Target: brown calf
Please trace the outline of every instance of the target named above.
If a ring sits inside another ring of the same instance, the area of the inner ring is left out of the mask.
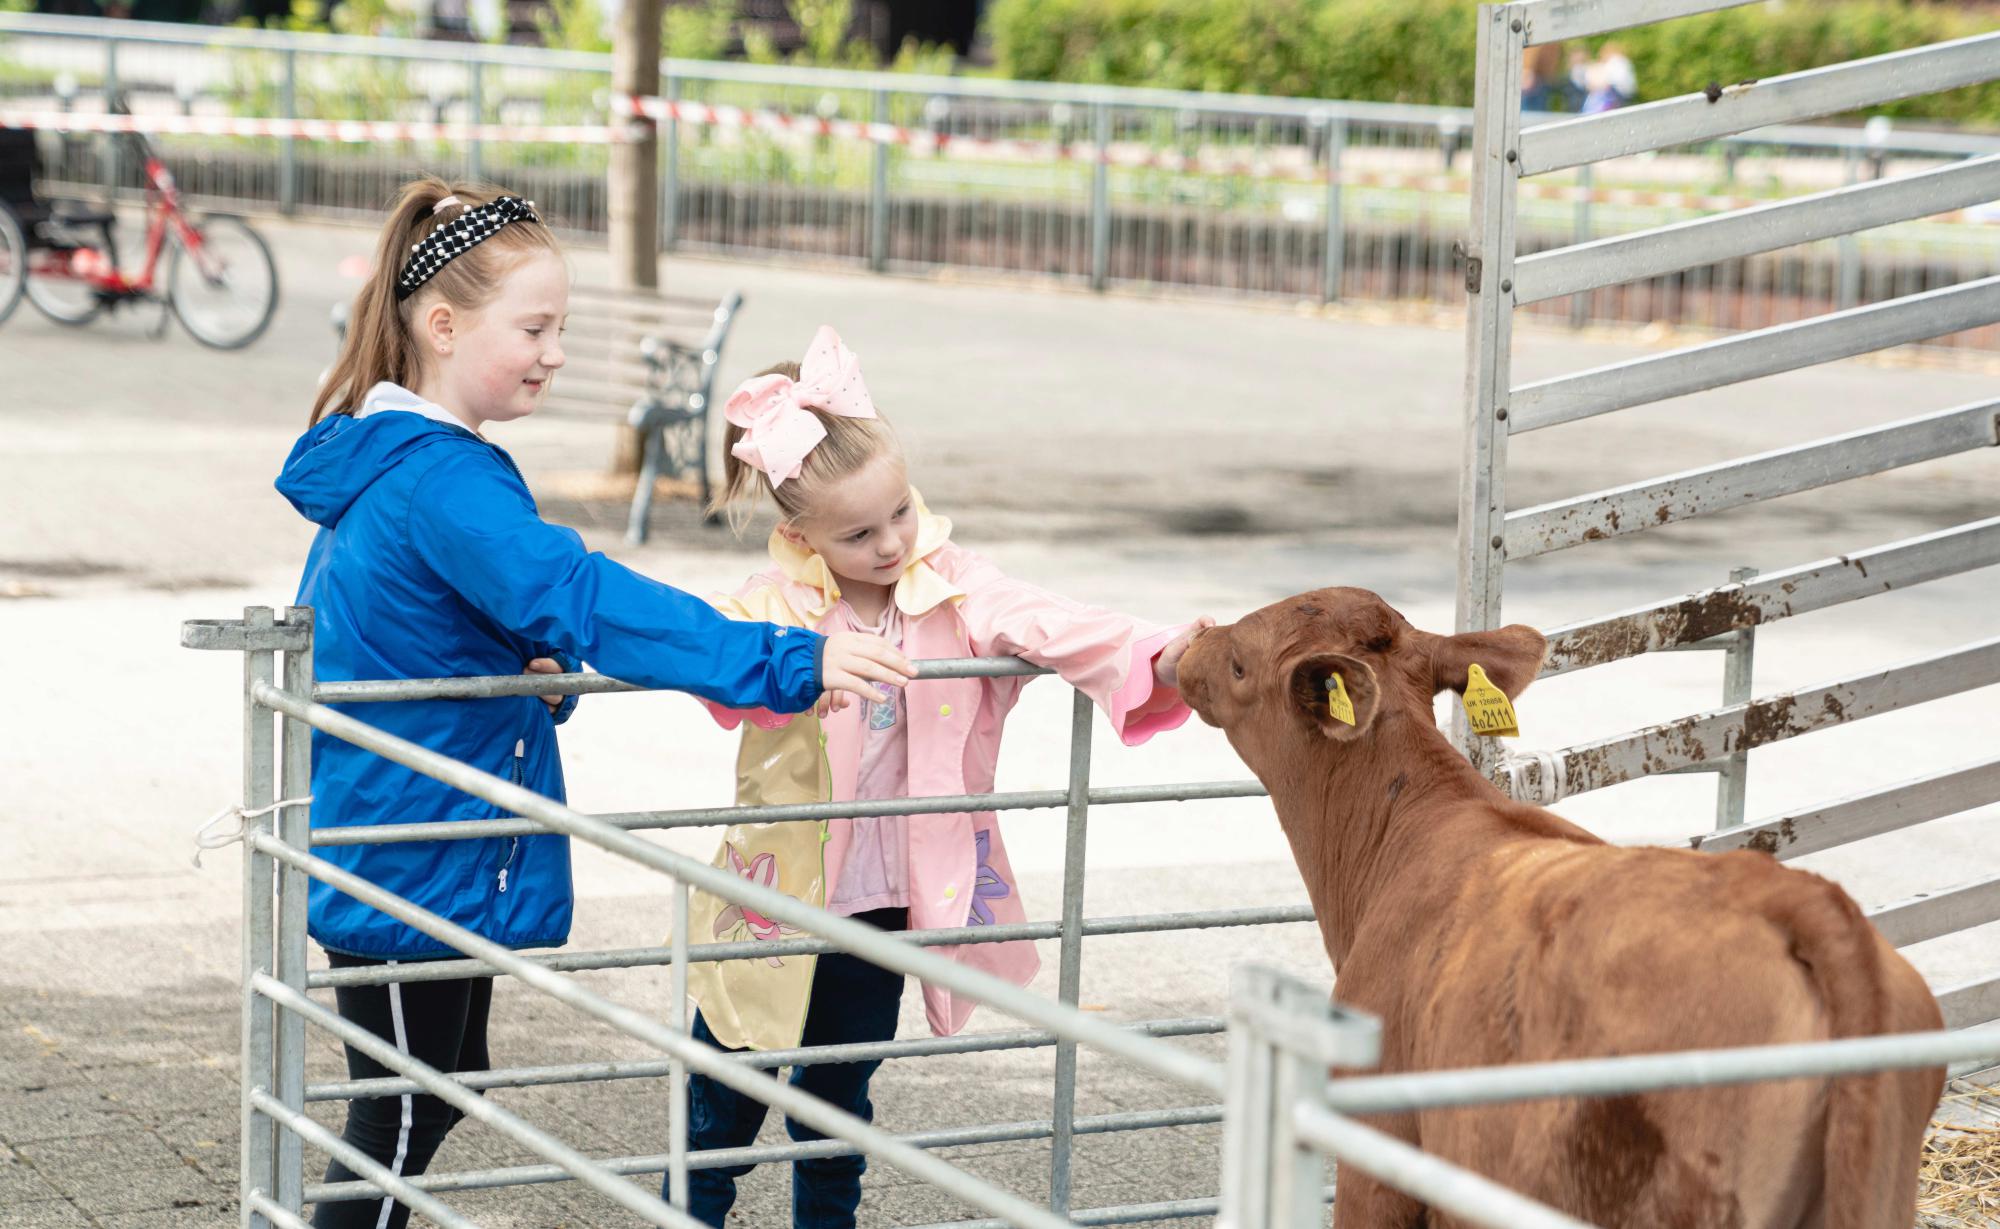
[[[1267,785],[1310,894],[1344,1002],[1382,1017],[1384,1070],[1406,1071],[1851,1037],[1941,1028],[1939,1009],[1924,983],[1836,885],[1748,850],[1714,856],[1683,850],[1614,847],[1547,810],[1512,801],[1471,767],[1435,726],[1433,696],[1463,687],[1475,662],[1511,700],[1536,677],[1547,645],[1526,626],[1446,637],[1417,629],[1372,592],[1342,587],[1301,595],[1199,635],[1179,669],[1183,694]],[[1597,1225],[1640,1229],[1910,1229],[1922,1139],[1944,1077],[1934,1069],[1583,1099],[1561,1099],[1382,1116],[1375,1124],[1416,1145]],[[1446,1220],[1361,1174],[1342,1171],[1334,1221],[1339,1229],[1440,1227]],[[1354,708],[1352,725],[1329,713],[1328,682],[1337,673]]]

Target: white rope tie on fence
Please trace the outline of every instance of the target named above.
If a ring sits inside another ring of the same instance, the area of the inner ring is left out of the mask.
[[[1568,795],[1567,752],[1528,751],[1508,756],[1502,763],[1509,776],[1509,794],[1513,799],[1543,806],[1552,805]],[[1529,791],[1524,782],[1524,771],[1530,764],[1536,767],[1533,790]]]
[[[309,805],[313,800],[312,794],[300,797],[281,800],[259,808],[246,810],[240,804],[224,808],[202,824],[194,835],[197,849],[192,858],[193,866],[201,868],[201,852],[242,842],[248,834],[247,821],[267,815],[287,807]],[[215,832],[216,826],[232,818],[236,819],[236,827],[230,831]]]

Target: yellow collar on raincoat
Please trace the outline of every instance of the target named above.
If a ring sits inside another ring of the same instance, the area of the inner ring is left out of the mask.
[[[907,616],[923,616],[944,602],[962,599],[966,592],[928,564],[928,557],[948,542],[953,525],[948,518],[931,513],[918,492],[911,488],[912,507],[918,519],[918,532],[911,559],[896,583],[893,596],[896,606]],[[803,544],[795,544],[774,528],[768,541],[769,554],[790,580],[818,594],[817,608],[802,612],[815,621],[825,616],[841,598],[838,582],[820,555]]]

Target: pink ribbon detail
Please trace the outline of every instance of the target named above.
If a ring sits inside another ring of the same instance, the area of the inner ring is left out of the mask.
[[[820,326],[804,358],[797,382],[779,374],[754,377],[740,385],[725,404],[724,417],[745,432],[732,448],[732,455],[767,474],[773,487],[798,476],[808,453],[827,437],[826,427],[812,409],[851,418],[877,418],[877,413],[862,378],[857,357],[829,326]]]

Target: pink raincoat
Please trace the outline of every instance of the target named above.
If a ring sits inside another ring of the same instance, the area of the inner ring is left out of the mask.
[[[893,595],[904,617],[903,652],[912,659],[1012,656],[1052,669],[1106,712],[1123,742],[1133,746],[1184,723],[1191,713],[1176,691],[1156,686],[1152,662],[1186,628],[1155,627],[1012,580],[987,559],[949,542],[950,522],[925,510],[918,498],[918,546]],[[911,930],[1022,922],[1027,919],[994,813],[914,815],[906,823]],[[909,791],[912,797],[990,792],[993,788],[1004,723],[1028,677],[917,681],[906,695]],[[726,729],[749,719],[739,760],[738,803],[747,805],[855,798],[864,706],[857,704],[821,720],[712,709]],[[718,1039],[725,1045],[770,1049],[797,1046],[810,993],[812,957],[790,957],[691,965],[690,988]],[[726,834],[715,865],[821,905],[839,879],[850,842],[850,821],[833,820],[812,836],[813,824],[735,825]],[[835,581],[821,558],[772,534],[773,565],[720,605],[727,613],[831,632],[850,631]],[[791,930],[697,892],[690,940],[777,939]],[[935,951],[1020,985],[1032,979],[1040,963],[1031,941],[945,946]],[[923,995],[932,1032],[946,1036],[961,1031],[976,1004],[926,983]]]

